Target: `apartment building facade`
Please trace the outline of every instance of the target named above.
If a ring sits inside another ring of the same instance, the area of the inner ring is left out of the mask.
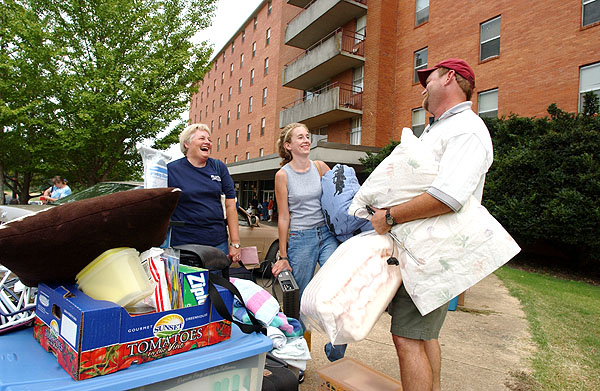
[[[508,0],[497,2],[476,2],[441,0],[264,0],[213,59],[213,68],[199,84],[199,92],[191,99],[190,122],[206,122],[213,130],[213,156],[226,162],[239,188],[240,201],[255,195],[262,199],[272,195],[274,175],[280,164],[275,145],[280,129],[288,123],[301,121],[310,128],[314,142],[310,158],[354,166],[360,172],[359,158],[399,137],[403,127],[411,127],[420,134],[430,117],[421,107],[422,89],[416,78],[416,70],[429,67],[448,57],[459,57],[468,61],[476,73],[476,89],[473,99],[473,110],[483,116],[501,116],[513,113],[524,116],[544,116],[548,105],[553,102],[566,111],[577,111],[581,106],[581,96],[587,91],[600,92],[600,0],[553,0],[530,3]]]

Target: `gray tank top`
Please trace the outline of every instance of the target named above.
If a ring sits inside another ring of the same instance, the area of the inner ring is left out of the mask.
[[[282,166],[287,175],[288,204],[290,215],[290,229],[295,230],[301,230],[313,228],[317,226],[323,226],[325,222],[321,207],[321,197],[322,193],[321,178],[315,163],[311,160],[310,169],[305,172],[297,172],[288,164]]]

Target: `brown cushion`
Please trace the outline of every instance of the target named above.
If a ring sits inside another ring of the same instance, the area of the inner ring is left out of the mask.
[[[131,190],[64,204],[4,225],[0,227],[0,263],[17,275],[23,283],[29,286],[35,286],[40,282],[67,282],[74,281],[75,275],[100,254],[109,249],[119,247],[132,247],[141,252],[163,243],[168,229],[169,221],[181,192],[173,188]]]

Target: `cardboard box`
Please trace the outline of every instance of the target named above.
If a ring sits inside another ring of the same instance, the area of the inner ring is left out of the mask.
[[[229,338],[231,334],[231,324],[219,316],[215,316],[215,323],[211,326],[211,317],[216,311],[211,310],[212,305],[209,298],[201,305],[168,311],[132,316],[123,308],[112,302],[94,300],[78,290],[75,285],[53,285],[39,284],[38,291],[34,336],[44,349],[55,354],[60,365],[76,380],[80,380],[115,372],[127,368],[133,364],[138,364],[213,344]],[[233,305],[233,296],[227,289],[217,287],[230,313]],[[211,338],[210,334],[211,330],[218,334]]]
[[[319,369],[317,373],[317,391],[402,391],[402,386],[399,381],[376,370],[368,366],[357,360],[348,357],[344,357]]]

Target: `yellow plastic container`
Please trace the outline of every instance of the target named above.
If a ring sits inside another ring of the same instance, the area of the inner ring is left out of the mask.
[[[141,264],[138,252],[132,248],[121,247],[107,250],[95,259],[76,275],[76,280],[81,290],[87,295],[95,299],[111,301],[125,307],[135,304],[153,292],[153,287]]]

